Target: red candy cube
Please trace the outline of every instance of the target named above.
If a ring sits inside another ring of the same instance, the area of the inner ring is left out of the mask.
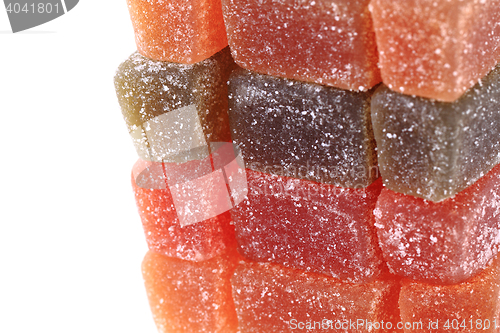
[[[379,274],[382,264],[375,236],[374,219],[372,212],[382,185],[380,179],[365,189],[349,189],[292,178],[267,174],[247,169],[248,191],[247,199],[232,210],[239,250],[243,256],[256,261],[268,261],[281,264],[285,266],[328,275],[349,281],[358,282],[372,281]]]
[[[344,89],[359,90],[367,90],[382,80],[377,66],[378,56],[371,16],[368,10],[369,0],[348,0],[285,1],[263,0],[258,2],[246,0],[222,0],[223,10],[229,45],[236,63],[242,67],[259,73],[333,86]]]
[[[452,284],[461,282],[481,272],[492,258],[497,254],[500,243],[500,164],[472,185],[452,198],[437,202],[432,202],[419,198],[394,192],[384,188],[379,197],[375,211],[376,223],[381,249],[391,271],[396,274],[420,281],[439,284]]]
[[[170,165],[162,163],[148,162],[139,160],[134,167],[132,175],[132,183],[139,212],[143,225],[149,249],[162,254],[187,260],[200,261],[209,259],[225,252],[235,244],[234,235],[234,230],[229,213],[227,211],[221,214],[196,223],[182,225],[177,210],[184,207],[176,206],[165,174],[173,175],[173,171],[169,173],[165,170],[178,170],[179,166]],[[204,165],[203,161],[191,161],[182,165],[191,164],[188,169],[195,173]],[[209,188],[204,191],[219,193],[216,188]],[[192,167],[193,162],[198,168]],[[183,177],[177,176],[177,180]],[[227,186],[224,184],[224,191]]]

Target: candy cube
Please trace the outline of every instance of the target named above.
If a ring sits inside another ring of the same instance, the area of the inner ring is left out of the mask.
[[[228,40],[234,59],[241,67],[261,73],[339,87],[343,89],[362,90],[369,89],[382,80],[377,66],[378,58],[371,17],[368,8],[369,0],[339,0],[334,2],[325,0],[307,1],[284,1],[264,0],[257,2],[245,0],[222,0],[223,11],[228,36]]]
[[[379,53],[379,61],[383,82],[397,92],[451,102],[460,97],[464,92],[475,84],[493,68],[500,59],[500,0],[481,1],[475,0],[449,1],[423,0],[372,0],[370,5]]]
[[[377,143],[380,172],[386,187],[394,191],[434,201],[439,201],[451,197],[471,185],[500,162],[500,107],[500,66],[499,66],[467,93],[454,103],[439,102],[427,99],[399,94],[383,86],[376,90],[372,98],[372,110],[373,130]]]
[[[180,162],[179,157],[186,151],[192,152],[213,142],[231,142],[227,114],[228,103],[227,94],[227,81],[234,64],[227,48],[210,58],[192,65],[187,65],[156,61],[148,59],[136,52],[120,65],[115,76],[115,88],[125,121],[137,151],[141,159],[159,162]],[[186,160],[192,159],[189,155]]]
[[[241,69],[234,72],[230,79],[229,88],[229,116],[233,139],[242,151],[247,168],[258,171],[352,188],[360,188],[368,186],[379,177],[376,159],[375,146],[371,125],[370,110],[370,92],[359,93],[308,83],[262,75]]]
[[[404,333],[439,332],[499,332],[500,328],[500,270],[499,259],[495,260],[489,267],[474,278],[460,284],[445,286],[435,286],[408,280],[403,282],[399,302],[402,322],[406,323]]]
[[[383,189],[380,195],[374,212],[380,245],[391,272],[416,280],[439,284],[452,284],[461,282],[481,272],[492,258],[498,253],[500,242],[500,164],[474,184],[454,197],[437,203]]]
[[[396,328],[399,321],[398,298],[400,285],[398,280],[385,277],[363,285],[344,283],[332,278],[266,263],[256,263],[244,262],[238,266],[232,280],[233,296],[238,316],[239,332],[246,333],[278,332],[283,333],[300,331],[313,332],[402,332]]]
[[[229,212],[222,209],[222,213],[202,220],[191,221],[183,224],[178,209],[184,209],[186,198],[173,195],[177,187],[168,185],[169,179],[167,175],[173,176],[181,167],[185,168],[194,175],[212,172],[209,156],[205,160],[188,162],[181,165],[172,165],[139,160],[134,167],[132,174],[132,183],[135,196],[149,249],[156,252],[172,257],[195,261],[203,261],[224,253],[235,247],[234,227],[232,224]],[[218,196],[221,189],[227,192],[227,188],[224,182],[218,189],[210,183],[203,182],[198,185],[206,185],[205,196],[209,197],[211,193]],[[176,178],[180,183],[182,179],[177,172]],[[230,203],[227,209],[231,208]]]
[[[173,1],[157,0],[153,1],[145,0],[127,0],[132,23],[134,28],[136,44],[140,53],[146,57],[156,60],[192,64],[206,59],[227,46],[227,38],[221,10],[220,0],[177,0]]]
[[[366,282],[375,279],[381,271],[382,263],[375,234],[373,210],[382,185],[380,179],[366,189],[348,189],[286,177],[267,174],[247,169],[248,191],[247,199],[234,208],[231,213],[235,226],[239,252],[245,257],[257,261],[268,261],[281,264],[285,266],[328,275],[347,281],[358,282]]]
[[[150,251],[145,256],[142,266],[143,276],[150,305],[154,320],[160,333],[191,333],[195,332],[236,333],[237,319],[234,304],[232,299],[230,278],[234,268],[233,260],[223,257],[216,257],[210,260],[202,262],[192,262],[164,256]]]

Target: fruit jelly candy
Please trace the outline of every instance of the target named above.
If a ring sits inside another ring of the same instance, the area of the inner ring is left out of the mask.
[[[359,90],[369,89],[381,81],[379,70],[377,66],[378,57],[371,16],[368,10],[369,0],[321,0],[311,1],[307,0],[289,1],[262,0],[257,3],[249,0],[222,0],[222,4],[230,48],[237,64],[244,68],[265,74],[334,86],[344,89]]]
[[[491,265],[474,278],[460,284],[445,286],[435,286],[408,280],[402,282],[399,303],[402,322],[409,323],[404,332],[408,333],[413,332],[494,332],[500,332],[500,273],[499,260],[495,259]]]
[[[283,267],[274,264],[243,262],[237,267],[232,279],[233,296],[238,316],[239,332],[244,333],[278,332],[282,333],[299,331],[314,332],[401,332],[396,325],[399,320],[398,297],[400,287],[398,279],[387,277],[376,280],[368,284],[357,284],[345,283],[332,278]]]
[[[139,160],[134,167],[132,174],[132,183],[136,201],[148,244],[150,250],[169,256],[187,260],[198,261],[206,260],[226,252],[235,246],[234,228],[228,211],[195,224],[181,225],[176,208],[169,186],[161,182],[166,182],[164,175],[166,166],[161,163],[149,163]],[[204,168],[201,164],[200,169]]]
[[[224,142],[231,141],[227,115],[227,81],[230,73],[235,66],[227,48],[210,58],[192,65],[187,65],[149,60],[136,52],[120,65],[115,76],[115,88],[125,121],[139,156],[142,160],[163,161],[171,162],[171,156],[206,145],[210,142]]]
[[[379,53],[379,62],[383,82],[395,91],[449,102],[457,99],[491,70],[500,59],[500,0],[467,0],[447,1],[425,0],[373,0],[370,5]]]
[[[146,57],[156,60],[192,64],[208,58],[228,45],[224,23],[222,15],[220,0],[178,0],[174,1],[158,0],[127,0],[129,11],[134,29],[137,47],[140,53]]]
[[[192,262],[168,257],[149,251],[144,258],[142,266],[143,276],[150,305],[154,320],[160,333],[173,333],[214,332],[225,333],[236,332],[237,320],[234,304],[232,299],[230,278],[234,268],[234,264],[230,259],[219,256],[203,262]]]
[[[298,178],[345,187],[367,187],[379,177],[376,159],[375,142],[372,132],[370,114],[370,102],[371,92],[354,92],[308,83],[274,77],[240,69],[231,74],[229,85],[229,118],[233,141],[238,145],[242,152],[247,168],[257,171]]]
[[[396,193],[384,188],[380,195],[374,212],[380,245],[385,259],[392,272],[416,280],[439,284],[451,284],[463,281],[480,272],[497,253],[500,242],[500,164],[474,184],[452,198],[436,203],[412,196]]]
[[[234,221],[239,252],[245,257],[257,261],[268,261],[281,264],[285,266],[328,275],[348,281],[360,283],[374,280],[381,273],[382,264],[381,255],[377,245],[374,223],[373,210],[382,185],[380,179],[366,189],[347,189],[308,181],[256,172],[247,169],[248,192],[247,199],[231,210],[231,215]]]
[[[438,201],[451,197],[471,185],[500,162],[500,112],[500,65],[491,73],[454,103],[439,102],[432,100],[400,94],[383,87],[378,88],[373,95],[371,104],[374,136],[377,142],[380,172],[386,187],[394,191],[415,196],[434,201]]]

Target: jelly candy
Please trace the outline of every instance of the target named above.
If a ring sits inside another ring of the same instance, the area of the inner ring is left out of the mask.
[[[242,151],[247,168],[258,171],[352,188],[367,187],[379,177],[376,159],[375,144],[372,132],[370,113],[370,92],[357,93],[320,85],[278,78],[259,74],[244,70],[237,70],[231,76],[229,86],[230,124],[233,139]]]
[[[481,1],[477,0],[444,1],[428,0],[372,0],[370,6],[376,36],[383,82],[392,89],[398,92],[451,102],[455,100],[487,74],[496,64],[500,58],[500,0]]]
[[[231,142],[227,114],[227,81],[234,64],[227,48],[212,57],[196,64],[187,65],[149,60],[136,52],[120,65],[115,76],[115,87],[124,118],[140,158],[146,160],[172,162],[171,156],[179,157],[182,151],[192,151],[211,142]],[[196,157],[186,157],[191,159]]]
[[[500,325],[500,273],[499,260],[495,259],[490,266],[475,277],[460,284],[444,286],[435,286],[408,280],[403,281],[399,301],[402,322],[408,323],[404,332],[462,332],[466,333],[473,332],[498,332]]]
[[[374,210],[380,245],[391,272],[416,280],[439,284],[451,284],[463,281],[480,272],[497,253],[500,242],[500,164],[474,184],[454,197],[437,203],[383,189]]]
[[[372,98],[372,112],[373,130],[377,143],[380,172],[386,187],[394,191],[411,195],[434,201],[439,201],[451,197],[471,185],[500,162],[500,111],[500,65],[496,69],[454,103],[439,102],[427,99],[399,94],[383,86],[376,90]]]
[[[356,284],[344,283],[332,278],[283,267],[274,264],[242,262],[237,268],[232,280],[233,296],[238,316],[239,331],[246,333],[278,332],[283,333],[300,331],[314,332],[402,332],[396,328],[399,321],[398,298],[400,286],[398,279],[387,278],[383,277],[368,284]]]
[[[258,2],[246,0],[223,0],[222,3],[229,43],[235,60],[241,67],[261,73],[276,76],[334,86],[344,89],[359,90],[369,89],[381,81],[377,65],[378,57],[371,16],[368,10],[369,0],[340,0],[335,1],[321,0],[311,1],[307,0],[287,1],[262,0]]]
[[[228,45],[222,14],[220,0],[179,0],[173,1],[157,0],[153,1],[145,0],[127,0],[132,23],[134,28],[136,44],[140,53],[146,57],[156,60],[191,64],[205,60]]]
[[[142,266],[143,276],[150,305],[154,320],[160,333],[188,333],[199,332],[236,333],[237,319],[234,304],[232,299],[230,278],[234,268],[234,263],[230,258],[218,256],[207,261],[199,262],[186,261],[175,258],[170,258],[151,251],[145,255]]]
[[[227,211],[221,214],[196,223],[181,225],[178,214],[179,205],[176,205],[165,175],[165,165],[161,163],[148,162],[139,160],[134,167],[132,175],[132,183],[136,200],[146,237],[149,249],[168,256],[187,260],[200,261],[209,259],[226,252],[235,245],[234,230],[229,213]],[[193,172],[206,172],[207,165],[210,173],[210,156],[203,161],[198,162],[196,167],[190,166],[189,170]],[[206,193],[215,192],[216,188],[208,188]],[[195,163],[191,160],[190,164]],[[185,163],[181,166],[186,167]]]
[[[375,279],[381,271],[382,263],[375,235],[374,220],[372,212],[381,189],[381,180],[364,189],[348,189],[292,178],[265,174],[247,169],[248,191],[247,199],[234,208],[231,212],[235,225],[239,251],[244,257],[257,261],[268,261],[299,269],[328,275],[344,280],[355,282],[366,282]]]

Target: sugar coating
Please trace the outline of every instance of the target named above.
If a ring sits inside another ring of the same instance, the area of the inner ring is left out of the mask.
[[[229,212],[225,213],[191,225],[181,226],[173,199],[169,187],[159,188],[144,188],[137,185],[134,175],[132,175],[132,184],[136,201],[149,249],[155,252],[172,257],[193,261],[203,261],[225,253],[235,246],[234,228],[232,224]]]
[[[141,158],[160,162],[169,160],[165,152],[169,151],[173,145],[164,138],[177,139],[178,145],[192,147],[194,142],[226,142],[231,141],[227,116],[227,80],[235,65],[227,48],[212,57],[192,65],[187,65],[150,60],[136,52],[120,65],[116,73],[114,80],[117,97],[128,129],[133,139],[137,152]],[[183,127],[193,123],[193,132],[184,136],[188,138],[198,131],[196,120],[200,123],[201,138],[192,142],[188,142],[179,135]],[[175,125],[167,129],[162,122],[168,113],[178,112],[179,116],[171,117],[170,123]]]
[[[377,143],[379,167],[385,186],[394,191],[411,195],[434,201],[439,201],[453,196],[471,185],[500,162],[500,101],[500,65],[457,101],[449,103],[409,96],[397,93],[383,86],[376,90],[372,98],[371,108],[374,135]]]
[[[147,295],[155,323],[160,333],[191,333],[195,332],[218,333],[236,333],[237,319],[231,292],[230,277],[234,269],[234,263],[223,257],[216,257],[210,260],[201,262],[192,262],[168,257],[149,251],[143,260],[142,269]]]
[[[360,90],[369,89],[382,80],[377,66],[378,58],[371,18],[368,8],[369,0],[340,0],[336,1],[320,0],[313,1],[305,0],[294,1],[274,0],[262,0],[258,2],[246,0],[222,0],[223,11],[229,42],[234,59],[241,67],[261,73],[339,87],[343,89]]]
[[[497,255],[500,243],[500,164],[474,184],[454,197],[437,203],[383,189],[380,195],[374,212],[380,245],[387,264],[392,272],[415,280],[438,284],[451,284],[461,282],[481,272],[492,258]]]
[[[156,60],[190,64],[199,62],[213,55],[228,45],[221,9],[220,0],[179,0],[175,1],[157,0],[127,0],[131,20],[134,28],[136,44],[140,53],[146,57]]]
[[[379,177],[370,116],[370,102],[371,92],[352,92],[335,88],[274,77],[240,69],[231,74],[229,85],[229,115],[233,141],[238,145],[242,152],[247,168],[262,172],[305,179],[350,188],[362,188],[368,186]]]
[[[381,272],[382,262],[375,235],[373,211],[377,197],[381,189],[381,180],[376,182],[366,189],[348,189],[286,177],[271,175],[247,169],[248,193],[247,198],[230,212],[235,225],[239,252],[245,257],[257,261],[267,261],[306,271],[324,274],[347,281],[362,283],[375,279]]]
[[[380,66],[383,82],[394,91],[450,102],[455,100],[475,84],[493,68],[500,59],[500,0],[464,0],[450,1],[422,0],[373,0],[370,5],[376,35]]]
[[[282,333],[302,331],[311,332],[402,332],[396,329],[396,324],[399,320],[398,305],[399,283],[397,279],[382,278],[368,284],[359,285],[341,282],[337,280],[319,275],[285,268],[278,265],[263,263],[242,262],[237,268],[232,280],[233,296],[238,317],[239,332],[246,333],[278,332]],[[380,330],[381,321],[392,323],[394,329],[388,330]],[[304,328],[308,324],[317,326],[308,329]],[[379,323],[378,329],[374,324],[370,327],[368,323]],[[355,323],[355,330],[349,324]],[[298,328],[302,322],[303,328]],[[343,329],[338,326],[344,324]]]
[[[435,286],[403,279],[399,302],[402,322],[422,323],[421,327],[415,326],[406,328],[404,333],[419,332],[462,332],[466,333],[473,332],[498,332],[500,316],[500,271],[499,260],[495,259],[491,265],[474,278],[459,284],[447,286]]]

